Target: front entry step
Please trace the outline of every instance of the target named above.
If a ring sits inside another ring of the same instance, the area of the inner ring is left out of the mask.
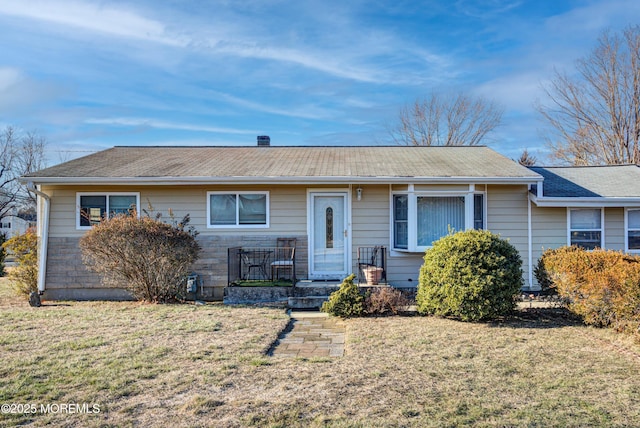
[[[247,304],[276,303],[281,304],[286,303],[290,308],[297,309],[316,309],[320,307],[324,301],[328,300],[329,295],[339,289],[339,284],[333,284],[305,282],[301,282],[294,287],[240,287],[242,286],[229,287],[225,288],[224,304]]]
[[[288,307],[292,309],[319,309],[325,301],[326,301],[330,298],[327,296],[305,296],[301,297],[288,297]]]

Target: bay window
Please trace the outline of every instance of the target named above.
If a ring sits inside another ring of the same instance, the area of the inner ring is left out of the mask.
[[[582,209],[568,209],[569,237],[568,245],[575,245],[590,250],[602,247],[602,227],[603,223],[602,216],[603,210],[599,208],[590,208]]]
[[[441,195],[439,194],[419,193],[394,194],[392,200],[393,246],[396,250],[420,252],[431,246],[437,240],[451,232],[469,229],[484,229],[485,223],[484,193],[466,193]]]
[[[208,226],[214,228],[236,227],[249,228],[263,228],[268,227],[268,192],[208,192]]]

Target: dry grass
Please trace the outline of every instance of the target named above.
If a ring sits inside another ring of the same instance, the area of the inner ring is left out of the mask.
[[[270,358],[262,354],[288,321],[282,310],[261,308],[230,308],[222,306],[142,305],[135,303],[62,303],[34,309],[0,291],[0,403],[98,403],[100,414],[0,416],[0,425],[29,424],[37,426],[310,426],[640,426],[640,348],[622,336],[582,326],[551,311],[543,320],[528,313],[491,324],[467,324],[439,318],[396,317],[347,320],[347,352],[343,358],[293,359]]]

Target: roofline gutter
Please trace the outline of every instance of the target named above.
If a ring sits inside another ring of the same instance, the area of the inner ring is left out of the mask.
[[[640,197],[541,197],[529,193],[529,199],[539,207],[631,207],[629,206],[640,207]]]
[[[38,282],[37,280],[38,291],[41,295],[45,290],[45,283],[47,264],[49,226],[50,210],[50,196],[36,188],[33,181],[29,181],[27,184],[27,189],[37,195],[44,202],[43,209],[43,217],[42,221],[38,218],[39,231],[40,239],[38,251],[39,256],[38,263]]]
[[[237,177],[71,177],[28,177],[21,179],[43,184],[84,185],[184,185],[211,184],[321,184],[369,183],[373,184],[406,183],[452,183],[495,184],[535,184],[541,182],[541,177],[415,177],[394,177],[382,176],[370,177],[348,176],[314,177],[303,176],[289,177],[254,177],[241,176]]]

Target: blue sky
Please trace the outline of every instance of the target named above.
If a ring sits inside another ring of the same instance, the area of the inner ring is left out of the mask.
[[[222,0],[218,1],[172,0],[161,1],[141,0],[105,1],[85,0],[0,0],[0,126],[12,125],[27,130],[35,130],[49,139],[48,163],[55,163],[116,145],[254,145],[257,135],[271,135],[272,145],[359,145],[384,143],[401,106],[434,91],[445,93],[461,91],[491,99],[505,107],[504,123],[487,144],[509,157],[516,158],[525,147],[543,160],[546,152],[539,130],[543,125],[533,107],[535,100],[544,102],[542,86],[555,69],[571,71],[575,60],[589,52],[603,29],[618,31],[628,25],[640,23],[640,2],[633,0],[535,1],[469,0],[447,1]]]

